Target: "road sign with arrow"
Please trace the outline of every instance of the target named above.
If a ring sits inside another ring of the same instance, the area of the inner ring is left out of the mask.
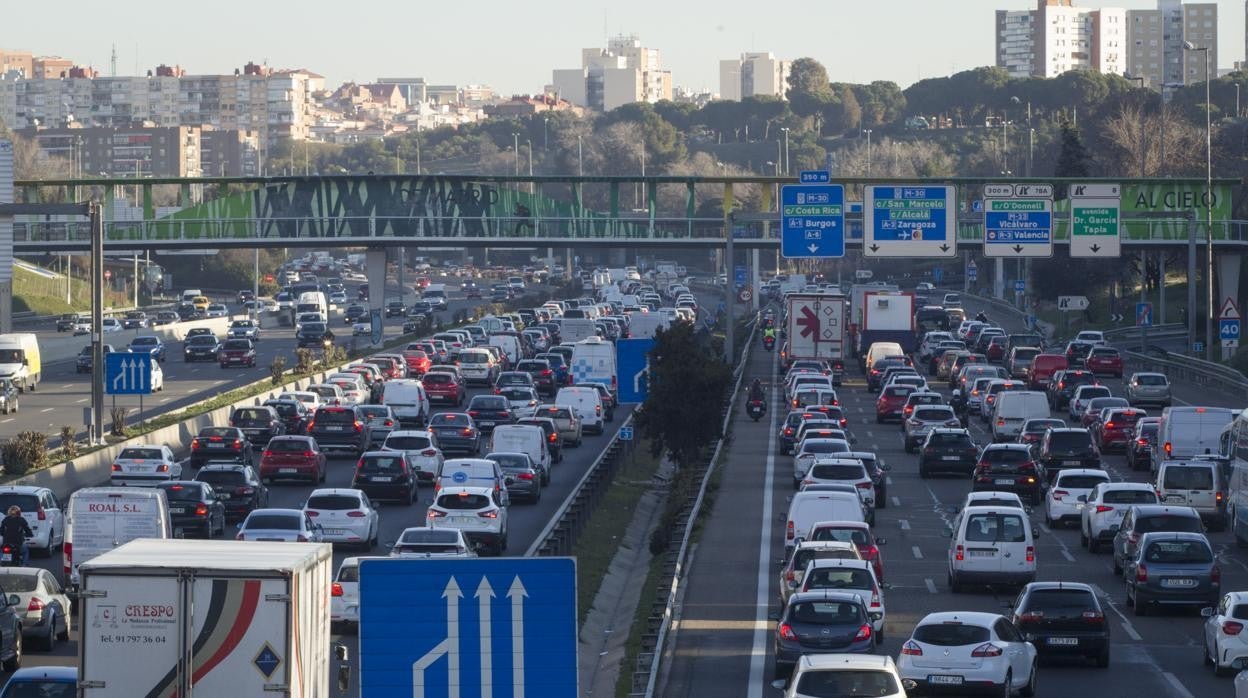
[[[1079,311],[1086,310],[1089,306],[1089,300],[1084,296],[1059,296],[1058,301],[1058,309],[1062,311]]]
[[[935,258],[956,256],[957,230],[956,187],[951,185],[901,184],[869,185],[864,188],[864,255],[870,257],[906,257]]]
[[[114,395],[146,395],[152,392],[151,369],[152,355],[143,353],[111,352],[106,355],[105,394]]]
[[[781,197],[782,255],[787,258],[844,258],[845,248],[844,185],[820,184],[803,184],[781,186]]]
[[[1222,305],[1219,316],[1219,335],[1224,348],[1233,349],[1238,347],[1242,329],[1240,313],[1232,298],[1227,297]]]
[[[1070,186],[1071,224],[1070,256],[1077,257],[1116,258],[1120,256],[1121,188],[1119,184],[1075,184]]]
[[[984,222],[984,254],[988,257],[1000,257],[1021,258],[1029,257],[1046,258],[1053,255],[1052,228],[1052,186],[1047,184],[990,184],[984,186],[985,203]]]

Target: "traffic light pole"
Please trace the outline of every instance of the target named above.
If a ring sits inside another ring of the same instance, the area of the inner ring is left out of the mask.
[[[91,402],[92,406],[91,437],[93,443],[103,443],[102,427],[103,423],[104,381],[105,374],[102,335],[102,327],[104,300],[104,254],[103,250],[104,232],[102,206],[99,201],[92,201],[87,206],[90,219],[91,245],[91,270],[92,306],[91,311],[92,389]]]

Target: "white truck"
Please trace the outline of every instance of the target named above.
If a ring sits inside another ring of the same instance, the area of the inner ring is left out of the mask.
[[[635,339],[644,338],[653,338],[659,329],[668,329],[672,321],[667,314],[659,312],[633,312],[629,313],[629,331],[630,337]]]
[[[785,335],[788,342],[788,353],[784,358],[787,363],[802,359],[823,360],[831,366],[833,384],[839,386],[843,376],[847,350],[850,346],[847,321],[848,303],[845,296],[837,294],[792,293],[787,296],[786,324]]]
[[[9,379],[22,393],[27,390],[34,391],[41,379],[41,355],[37,336],[32,333],[12,333],[10,334],[0,334],[0,378]]]
[[[79,597],[79,694],[93,698],[131,698],[135,696],[287,696],[291,698],[329,698],[330,596],[333,578],[331,545],[318,543],[169,540],[134,540],[81,565],[82,585]]]
[[[859,356],[864,354],[873,342],[894,342],[900,345],[906,355],[915,352],[918,347],[918,336],[915,321],[915,301],[914,294],[910,292],[876,290],[865,294],[863,299],[862,322],[857,328],[856,339]]]

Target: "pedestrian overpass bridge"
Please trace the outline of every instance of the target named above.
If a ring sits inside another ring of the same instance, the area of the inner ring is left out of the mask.
[[[777,177],[591,177],[404,175],[336,175],[320,177],[210,178],[96,178],[15,182],[20,203],[55,203],[96,198],[104,201],[106,250],[113,252],[280,247],[387,247],[398,245],[421,248],[723,248],[729,243],[743,249],[779,249],[778,187],[797,180]],[[1122,180],[1122,243],[1142,249],[1187,245],[1190,239],[1207,240],[1204,179]],[[50,220],[21,215],[14,223],[14,252],[18,255],[84,253],[90,249],[90,226],[86,220]],[[927,184],[954,184],[958,193],[958,245],[966,250],[983,245],[982,187],[986,184],[1023,181],[1054,184],[1060,195],[1074,180],[1050,179],[1013,180],[960,178],[923,181]],[[1248,248],[1248,221],[1238,219],[1233,204],[1244,200],[1242,181],[1214,180],[1212,240],[1217,247]],[[862,213],[851,205],[864,183],[889,184],[891,180],[843,179],[851,203],[846,217],[847,247],[862,246]],[[1058,246],[1069,243],[1069,201],[1061,195],[1054,201],[1054,241]],[[158,217],[155,200],[163,195],[179,202],[176,212]],[[142,201],[126,216],[122,201]]]

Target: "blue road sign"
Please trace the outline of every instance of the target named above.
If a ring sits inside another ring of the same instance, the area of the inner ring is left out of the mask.
[[[577,605],[575,561],[568,557],[430,559],[366,558],[360,563],[360,694],[372,698],[446,698],[511,697],[575,698],[578,694],[577,639]]]
[[[145,395],[152,393],[151,377],[152,371],[151,367],[152,355],[143,353],[113,352],[106,355],[105,393],[112,395]]]
[[[273,674],[281,663],[282,660],[268,642],[265,642],[260,651],[252,662],[266,679],[271,678]]]
[[[938,285],[940,284],[943,276],[943,269],[940,267],[934,267],[932,270],[932,275],[934,283]]]
[[[1153,326],[1153,306],[1151,302],[1138,302],[1136,305],[1136,326],[1141,327],[1149,327]]]
[[[867,185],[864,190],[864,255],[870,257],[952,257],[956,255],[956,188],[951,185]]]
[[[782,255],[787,258],[844,258],[845,248],[844,186],[840,185],[821,184],[817,185],[785,185],[781,190]]]
[[[972,201],[972,211],[976,213],[982,213],[984,209],[984,204],[983,200],[977,199]]]
[[[799,178],[800,183],[805,184],[826,184],[830,182],[830,172],[821,170],[815,170],[813,171],[801,171]]]
[[[649,354],[655,343],[654,338],[618,339],[616,343],[617,387],[618,399],[620,403],[643,403],[648,395],[649,365]]]
[[[991,257],[1052,257],[1052,189],[1051,185],[1019,184],[985,184],[984,241],[984,255]]]
[[[383,337],[384,325],[382,310],[379,308],[370,309],[370,337],[371,343],[375,345],[381,343]]]
[[[862,210],[862,201],[850,201],[846,203],[846,211],[850,214],[858,214],[858,217],[846,220],[846,236],[848,239],[861,240],[863,236],[863,223],[861,218]]]
[[[634,431],[633,427],[629,426],[619,428],[619,439],[622,441],[632,441],[634,437]]]
[[[978,268],[973,259],[967,264],[965,271],[967,278],[971,281],[976,281],[977,279]]]
[[[1221,340],[1228,341],[1238,341],[1241,336],[1241,329],[1240,320],[1235,318],[1221,318],[1219,321],[1219,335]]]
[[[1204,343],[1197,341],[1198,342],[1193,342],[1192,347],[1192,352],[1198,354],[1204,352]]]
[[[1014,285],[1014,289],[1016,293],[1025,293],[1025,280],[1021,279],[1016,279]]]
[[[747,267],[744,265],[737,265],[734,269],[734,279],[736,287],[741,287],[747,285],[748,282],[747,277]]]

